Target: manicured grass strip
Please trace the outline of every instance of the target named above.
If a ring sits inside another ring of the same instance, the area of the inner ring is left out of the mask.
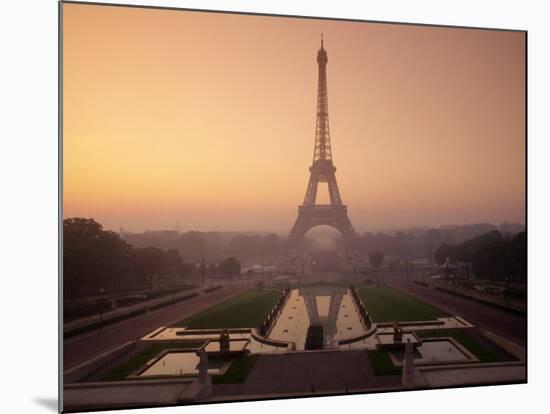
[[[140,353],[132,357],[127,361],[113,370],[102,378],[101,381],[117,381],[124,380],[129,375],[135,371],[148,361],[150,360],[164,350],[176,348],[199,348],[204,342],[171,342],[169,343],[156,343],[150,346]]]
[[[357,291],[371,318],[376,322],[411,321],[419,321],[434,320],[440,317],[446,316],[446,313],[422,301],[391,287],[373,287],[369,288],[362,288]]]
[[[189,318],[176,323],[174,327],[187,327],[191,329],[211,329],[234,328],[251,328],[259,326],[264,320],[282,294],[281,291],[257,289],[245,292],[238,296],[211,307]]]
[[[255,355],[244,354],[233,361],[225,374],[220,376],[212,376],[213,383],[219,384],[240,383],[245,381],[254,364],[256,360],[257,356]]]
[[[446,337],[452,337],[461,344],[473,354],[482,362],[501,362],[509,359],[500,358],[491,350],[479,342],[473,337],[469,335],[464,331],[459,329],[454,329],[450,330],[417,331],[416,330],[417,335],[421,338]]]
[[[368,351],[368,357],[375,376],[388,375],[397,375],[401,373],[401,367],[394,366],[389,355],[388,351],[376,350]]]

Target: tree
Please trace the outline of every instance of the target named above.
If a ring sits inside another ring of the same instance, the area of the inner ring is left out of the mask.
[[[187,261],[197,262],[208,254],[212,254],[208,247],[206,237],[206,233],[204,233],[193,231],[181,234],[177,242],[177,247],[180,252]]]
[[[380,251],[376,251],[376,252],[369,253],[369,261],[371,265],[375,267],[376,271],[383,264],[384,258],[384,253]]]
[[[235,257],[228,257],[219,263],[218,270],[222,275],[233,276],[239,275],[241,270],[241,265]]]
[[[117,234],[111,231],[104,231],[101,225],[92,219],[78,218],[68,218],[63,221],[63,265],[64,297],[69,298],[96,294],[101,288],[107,291],[117,290],[121,288],[121,276],[133,271],[131,263],[133,257],[130,245],[126,244]]]
[[[495,280],[525,280],[526,276],[526,232],[524,231],[519,233],[514,236],[507,235],[504,237],[499,231],[493,230],[486,233],[468,240],[456,245],[441,245],[436,251],[434,255],[435,261],[441,266],[447,258],[452,262],[472,263],[472,273],[478,278]]]
[[[164,253],[162,249],[154,247],[145,247],[143,248],[139,248],[135,250],[136,258],[136,274],[141,285],[147,288],[153,288],[152,280],[155,275],[166,274],[166,269]]]
[[[168,249],[164,254],[164,264],[166,268],[166,273],[174,277],[175,279],[182,280],[188,277],[191,273],[191,267],[185,264],[180,253],[177,249]]]
[[[510,276],[514,279],[523,281],[526,280],[527,274],[527,239],[526,232],[524,231],[517,234],[512,238],[511,242],[511,246],[512,268]]]
[[[500,279],[504,280],[508,275],[509,265],[510,261],[509,254],[509,242],[502,240],[497,240],[479,249],[475,254],[473,258],[472,265],[473,272],[479,278],[495,280]]]

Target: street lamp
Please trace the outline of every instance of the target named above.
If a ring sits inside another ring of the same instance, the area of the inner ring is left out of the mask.
[[[509,310],[509,279],[507,276],[505,279],[505,287],[504,294],[506,311],[508,314]]]
[[[101,288],[99,289],[100,299],[100,330],[102,330],[103,324],[103,295],[105,291],[103,288]]]
[[[205,271],[206,271],[205,267],[205,263],[204,258],[202,258],[201,263],[201,286],[204,287],[205,279]]]
[[[175,277],[176,276],[172,275],[172,305],[175,305]]]

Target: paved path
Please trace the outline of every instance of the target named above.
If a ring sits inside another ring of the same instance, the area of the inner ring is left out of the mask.
[[[118,409],[138,407],[149,407],[156,406],[177,405],[179,395],[190,385],[190,379],[175,379],[177,380],[161,381],[150,380],[144,381],[130,381],[126,383],[120,382],[114,385],[110,383],[106,385],[101,384],[72,386],[65,387],[63,393],[63,408],[66,410],[76,410],[80,411],[97,410]]]
[[[526,365],[511,365],[509,366],[487,367],[479,367],[471,366],[452,367],[448,369],[422,370],[422,374],[430,387],[443,387],[458,386],[466,384],[485,384],[526,382]]]
[[[374,376],[368,358],[366,351],[327,351],[325,352],[305,352],[275,355],[260,355],[245,382],[241,384],[222,384],[214,385],[213,393],[215,397],[227,395],[246,395],[271,394],[323,392],[336,392],[343,393],[359,389],[401,386],[401,376]]]
[[[160,297],[128,306],[121,307],[110,310],[103,313],[103,319],[106,325],[109,323],[109,319],[141,310],[142,310],[164,303],[171,304],[172,302],[193,294],[201,294],[204,290],[204,288],[195,288],[197,289],[192,289],[180,291],[174,294],[166,294]],[[72,320],[64,323],[63,328],[65,332],[69,331],[73,329],[88,325],[95,324],[98,322],[98,314],[97,313],[81,318]],[[112,301],[113,299],[108,300]]]
[[[434,289],[422,286],[415,283],[409,283],[402,281],[394,281],[390,283],[394,286],[435,306],[451,314],[460,316],[478,327],[484,328],[519,344],[524,346],[526,343],[526,330],[527,322],[525,317],[507,312],[503,310],[444,292]]]
[[[97,331],[70,338],[64,340],[63,350],[64,364],[63,369],[66,370],[129,341],[138,339],[157,328],[161,326],[166,326],[188,317],[224,300],[243,292],[246,288],[232,287],[226,287],[210,293],[155,311],[108,326],[101,331]]]

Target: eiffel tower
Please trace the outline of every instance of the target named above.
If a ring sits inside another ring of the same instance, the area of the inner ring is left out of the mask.
[[[310,176],[303,204],[298,207],[298,217],[288,236],[287,243],[289,249],[297,249],[306,232],[313,227],[319,225],[328,225],[338,230],[342,235],[346,249],[352,249],[357,240],[357,235],[348,217],[347,206],[343,204],[335,176],[336,168],[333,164],[329,130],[328,103],[326,69],[328,57],[323,45],[323,37],[321,34],[321,47],[317,53],[318,73],[318,86],[317,111],[315,141],[312,166],[309,168]],[[330,204],[316,204],[317,192],[319,183],[327,183],[330,200]]]

